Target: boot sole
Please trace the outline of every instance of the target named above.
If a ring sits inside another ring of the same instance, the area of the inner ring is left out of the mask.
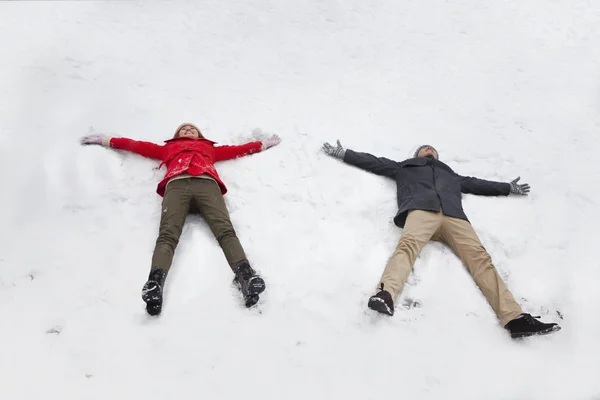
[[[368,306],[371,309],[383,314],[390,315],[388,316],[393,316],[393,312],[383,300],[379,298],[371,298],[373,299],[369,299]]]
[[[162,300],[162,291],[160,287],[156,282],[152,288],[144,289],[142,291],[142,297],[143,301],[147,303],[150,302],[154,302]]]
[[[162,303],[148,302],[146,308],[147,313],[152,316],[156,316],[160,314],[162,310]]]
[[[542,331],[521,333],[511,334],[511,338],[518,339],[527,337],[545,335],[560,331],[561,327],[557,325],[550,328],[546,329]]]
[[[260,294],[264,291],[266,287],[265,283],[263,279],[259,277],[254,277],[250,282],[248,286],[248,293],[249,297]]]
[[[257,276],[257,277],[252,278],[248,286],[248,294],[245,298],[245,304],[248,309],[258,303],[259,299],[259,294],[263,292],[266,287],[265,283],[263,279]]]
[[[152,316],[156,316],[160,314],[162,310],[162,290],[159,285],[155,281],[148,286],[153,285],[147,289],[143,288],[142,293],[142,299],[146,304],[146,310],[148,314]]]

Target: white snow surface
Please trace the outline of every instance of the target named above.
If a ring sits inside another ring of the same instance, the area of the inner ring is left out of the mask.
[[[0,2],[0,168],[2,175],[0,211],[0,399],[567,399],[600,399],[600,269],[596,251],[599,214],[598,150],[600,122],[600,2],[579,0],[433,1],[205,1],[191,2]],[[419,144],[434,144],[445,161],[460,174],[507,182],[518,176],[533,188],[529,197],[463,197],[465,210],[499,271],[525,311],[562,325],[561,332],[514,342],[504,330],[458,258],[440,243],[425,246],[391,317],[375,315],[365,305],[403,231],[391,222],[397,208],[394,182],[341,163],[320,151],[323,142],[338,139],[348,148],[400,160],[408,158]],[[259,154],[216,164],[229,190],[225,197],[235,227],[253,265],[265,278],[268,287],[256,309],[246,309],[231,282],[233,276],[217,243],[200,216],[188,217],[167,283],[163,313],[158,319],[147,316],[139,293],[148,273],[159,221],[161,199],[154,190],[164,173],[156,161],[98,146],[80,146],[79,138],[92,132],[162,143],[184,120],[198,124],[206,136],[222,144],[237,144],[278,133],[282,144]]]

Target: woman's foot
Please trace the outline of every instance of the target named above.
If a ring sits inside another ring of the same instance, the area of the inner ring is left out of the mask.
[[[264,280],[259,276],[256,273],[251,267],[247,261],[243,261],[238,264],[235,272],[235,276],[234,280],[242,293],[246,302],[246,306],[250,307],[257,303],[259,299],[258,295],[264,291],[266,287]]]
[[[160,314],[162,309],[163,293],[163,289],[166,273],[163,269],[157,269],[150,272],[148,280],[144,285],[142,291],[142,298],[145,303],[146,301],[146,310],[149,315],[155,316]]]

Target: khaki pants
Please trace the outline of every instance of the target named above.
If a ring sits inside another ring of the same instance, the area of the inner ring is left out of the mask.
[[[234,271],[238,263],[246,259],[245,253],[235,232],[223,197],[217,182],[211,179],[192,178],[178,179],[169,182],[162,203],[162,212],[158,236],[152,259],[152,270],[161,268],[168,272],[171,266],[175,248],[177,247],[186,217],[191,212],[199,212],[206,221],[222,249],[230,266]]]
[[[522,309],[516,302],[494,267],[490,256],[484,248],[470,223],[461,219],[449,217],[440,212],[414,210],[409,212],[402,236],[397,247],[388,262],[378,286],[384,285],[385,290],[391,293],[392,298],[395,302],[414,264],[416,258],[429,239],[447,243],[464,263],[490,305],[504,326],[510,321],[522,313]]]

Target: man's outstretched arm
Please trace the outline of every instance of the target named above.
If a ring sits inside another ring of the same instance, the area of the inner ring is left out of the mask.
[[[339,140],[337,142],[337,146],[335,147],[328,143],[324,143],[323,150],[329,155],[340,159],[346,163],[353,165],[367,171],[383,176],[394,178],[395,175],[399,167],[399,163],[395,161],[382,157],[377,157],[368,153],[361,153],[348,149],[344,149]]]
[[[528,195],[531,187],[527,184],[518,184],[520,176],[509,183],[484,180],[472,177],[458,176],[458,177],[460,181],[461,188],[461,192],[470,194],[488,196],[508,196],[509,194],[522,195]]]

